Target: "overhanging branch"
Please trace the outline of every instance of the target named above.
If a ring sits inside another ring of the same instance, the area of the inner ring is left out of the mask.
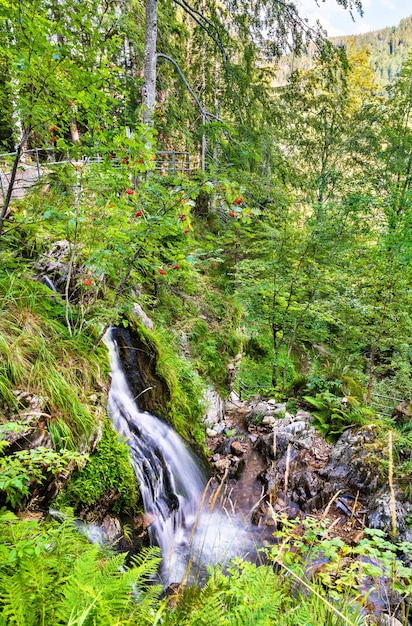
[[[227,61],[227,55],[221,39],[220,34],[216,26],[212,21],[205,17],[205,15],[190,5],[188,3],[186,0],[174,0],[175,3],[183,8],[183,10],[189,14],[192,18],[209,36],[215,43],[220,50],[222,54],[224,62],[225,64]],[[211,31],[214,30],[216,34]]]
[[[223,123],[222,119],[210,112],[205,109],[190,86],[188,82],[178,64],[173,58],[169,56],[162,53],[157,53],[157,58],[162,58],[167,60],[172,63],[178,72],[186,88],[189,92],[196,103],[202,114],[206,118],[213,119]]]

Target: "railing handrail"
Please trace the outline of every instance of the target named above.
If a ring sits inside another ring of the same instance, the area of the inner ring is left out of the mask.
[[[37,148],[23,150],[19,160],[26,174],[30,170],[34,170],[36,174],[34,178],[19,178],[14,186],[15,189],[20,189],[27,188],[34,179],[40,180],[44,169],[57,165],[62,165],[71,161],[70,155],[68,151],[58,160],[48,160],[51,156],[55,157],[55,148],[51,147]],[[175,174],[179,172],[187,174],[190,174],[191,170],[190,153],[186,151],[156,151],[157,158],[155,164],[155,170],[164,174]],[[0,153],[0,190],[3,196],[7,193],[8,186],[8,178],[11,174],[11,171],[2,171],[2,162],[8,157],[16,156],[17,152]],[[92,163],[100,163],[104,161],[104,157],[98,152],[93,155],[83,155],[74,161],[77,163],[82,162],[85,164]],[[108,160],[113,167],[119,167],[122,161],[121,157]],[[35,155],[35,160],[31,163],[24,163],[24,155]],[[42,161],[39,154],[46,154],[46,160]]]

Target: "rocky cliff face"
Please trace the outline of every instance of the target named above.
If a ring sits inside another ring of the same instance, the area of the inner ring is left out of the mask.
[[[310,413],[300,410],[293,414],[287,412],[285,405],[271,401],[256,400],[243,403],[236,400],[227,411],[224,419],[208,425],[208,444],[212,452],[212,466],[216,475],[230,481],[235,494],[243,489],[246,474],[249,486],[254,485],[256,506],[252,507],[252,520],[258,525],[273,523],[273,512],[284,512],[293,517],[309,514],[328,516],[337,521],[335,530],[349,540],[365,526],[380,529],[390,535],[392,508],[389,488],[382,461],[386,453],[375,426],[349,427],[335,444],[327,443],[311,424],[313,418]],[[412,511],[412,503],[404,502],[402,492],[395,490],[397,529],[400,540],[412,541],[412,534],[405,521]]]
[[[170,392],[166,383],[156,372],[156,367],[158,354],[155,346],[131,328],[116,327],[113,331],[114,338],[118,345],[122,362],[128,383],[138,404],[141,409],[165,418],[166,408],[170,400]]]

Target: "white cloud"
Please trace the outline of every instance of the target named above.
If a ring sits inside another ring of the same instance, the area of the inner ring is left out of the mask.
[[[331,37],[346,34],[356,34],[380,29],[398,24],[401,19],[412,14],[411,0],[362,0],[364,15],[363,19],[354,9],[352,19],[349,12],[337,4],[336,0],[318,0],[318,7],[315,0],[295,0],[299,12],[303,17],[307,17],[312,26],[318,19]]]

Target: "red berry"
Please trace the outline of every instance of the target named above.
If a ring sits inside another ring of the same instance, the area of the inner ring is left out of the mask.
[[[186,234],[189,233],[189,229],[184,229],[184,233]]]
[[[134,195],[135,193],[136,192],[132,189],[127,189],[126,192],[126,194],[130,195]]]
[[[69,100],[68,102],[71,107],[75,106],[75,102],[73,100]]]
[[[143,215],[143,212],[140,210],[136,212],[135,215],[137,217],[139,217]]]
[[[93,283],[93,281],[89,279],[84,279],[83,282],[84,285],[87,286],[91,286]]]
[[[236,217],[236,213],[232,212],[229,212],[229,216],[232,217]]]
[[[243,198],[241,197],[239,197],[233,200],[235,201],[232,201],[236,204],[241,204],[243,202]]]
[[[184,214],[180,214],[179,217],[181,221],[185,221],[186,220],[186,216]]]
[[[176,264],[172,266],[172,269],[180,269],[180,265],[178,264]]]
[[[165,270],[161,269],[158,270],[159,274],[164,275],[168,274],[167,273]]]

